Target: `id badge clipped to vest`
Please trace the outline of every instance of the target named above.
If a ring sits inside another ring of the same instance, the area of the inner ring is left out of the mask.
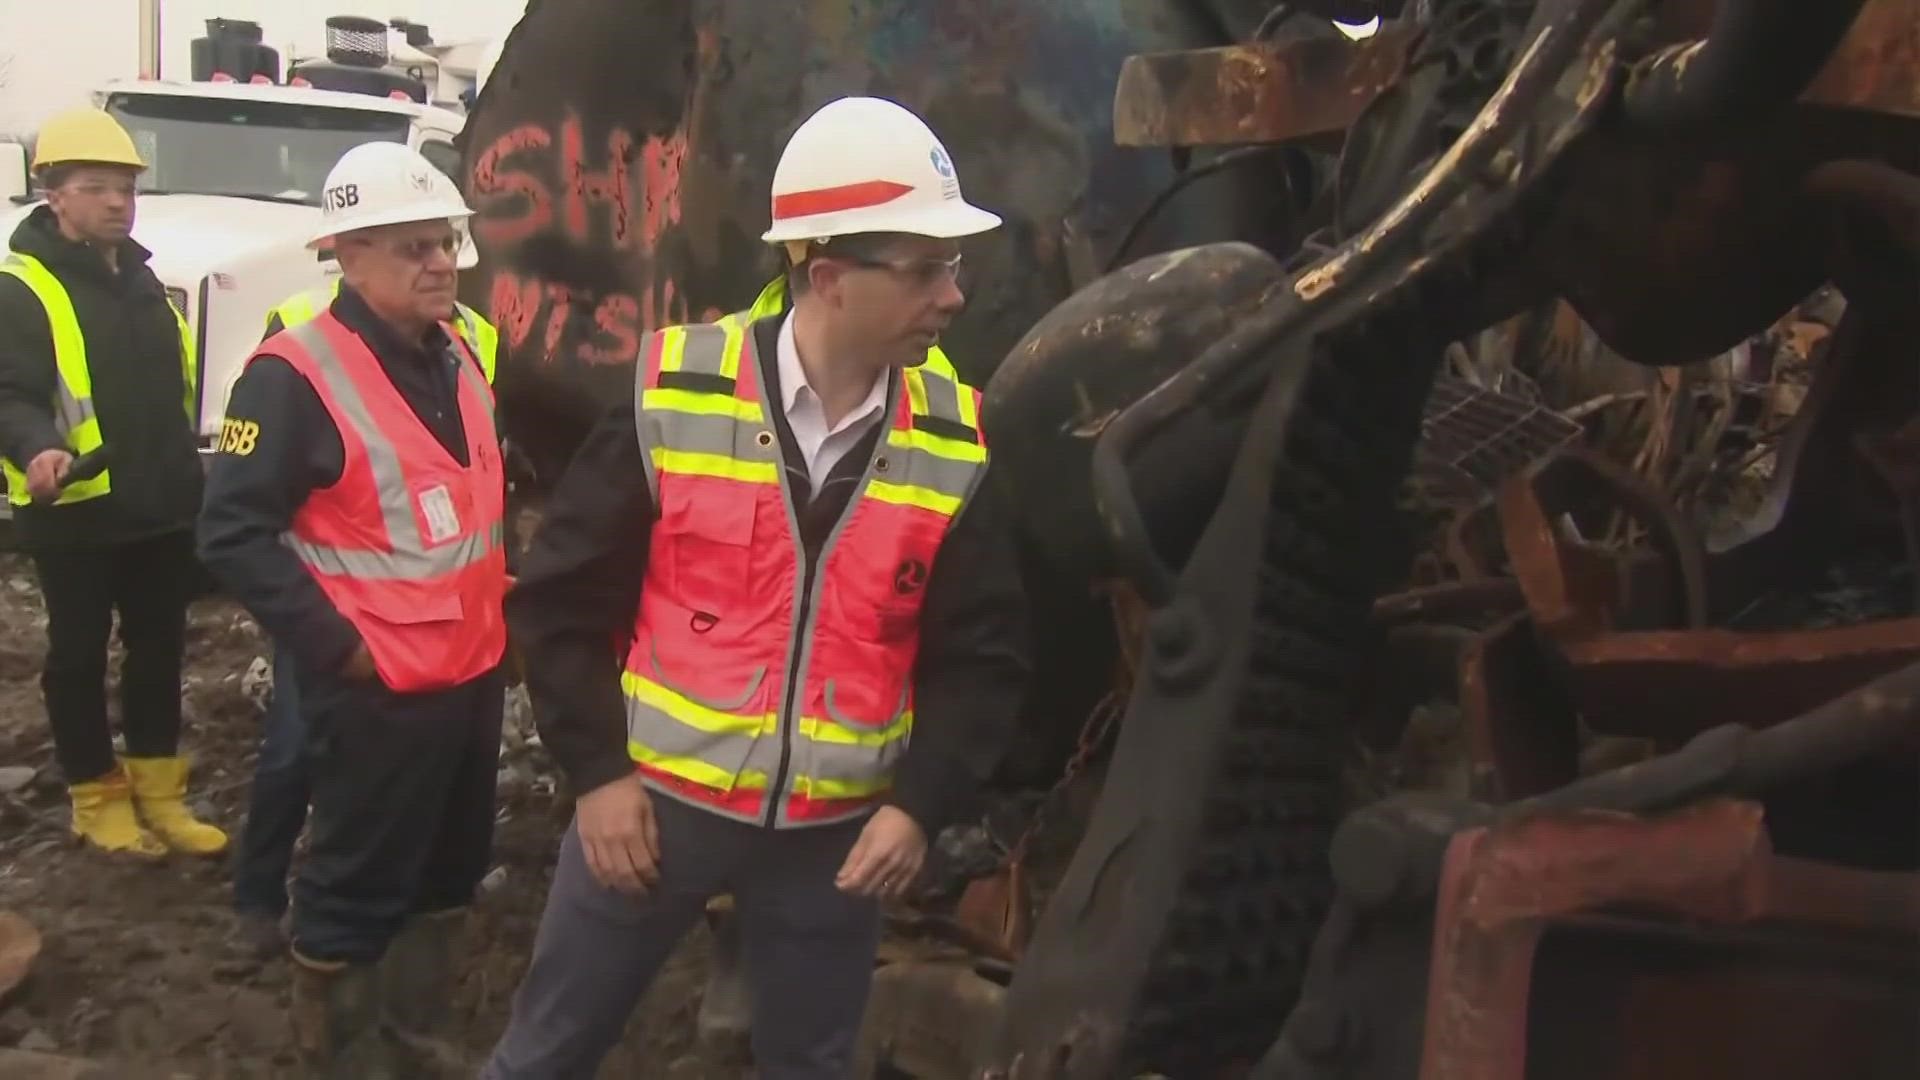
[[[440,544],[460,534],[460,525],[458,515],[448,488],[443,483],[421,491],[417,497],[422,517],[427,527],[429,543]]]

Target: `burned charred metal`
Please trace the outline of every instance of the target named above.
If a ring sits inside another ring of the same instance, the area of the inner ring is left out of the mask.
[[[1292,287],[1106,425],[1094,449],[1093,482],[1117,561],[1152,608],[1143,673],[1109,766],[1106,791],[1009,987],[1005,1030],[987,1075],[1105,1077],[1151,1068],[1175,1076],[1204,1076],[1262,1054],[1290,1000],[1327,897],[1324,852],[1335,814],[1340,702],[1351,686],[1372,597],[1403,568],[1409,552],[1394,518],[1393,487],[1408,471],[1440,351],[1475,319],[1479,270],[1509,262],[1542,208],[1546,177],[1560,152],[1600,115],[1613,74],[1612,4],[1495,5],[1517,66],[1460,70],[1448,99],[1458,100],[1467,137],[1380,221],[1292,280]],[[1216,511],[1177,572],[1156,549],[1131,483],[1130,460],[1166,423],[1208,403],[1252,400],[1252,418]],[[1055,332],[1045,318],[1029,339]],[[1001,386],[989,385],[989,418]]]
[[[1634,902],[1730,925],[1709,944],[1770,983],[1702,1022],[1753,1022],[1788,996],[1781,986],[1836,986],[1876,1018],[1909,989],[1919,836],[1889,824],[1916,772],[1897,754],[1911,746],[1912,713],[1882,725],[1826,701],[1886,700],[1900,682],[1857,697],[1836,696],[1913,662],[1898,622],[1805,630],[1727,626],[1753,600],[1755,578],[1729,570],[1791,557],[1764,527],[1735,542],[1703,535],[1630,471],[1548,439],[1480,480],[1518,470],[1495,500],[1461,515],[1456,547],[1474,556],[1464,579],[1376,600],[1410,555],[1390,490],[1426,457],[1412,452],[1446,344],[1557,294],[1628,360],[1655,366],[1700,359],[1764,327],[1826,276],[1853,281],[1841,258],[1880,260],[1863,233],[1841,254],[1824,218],[1802,229],[1810,195],[1879,214],[1902,236],[1906,128],[1883,89],[1911,76],[1911,64],[1844,78],[1846,57],[1887,54],[1862,28],[1920,25],[1920,3],[1874,0],[1846,11],[1715,13],[1710,4],[1436,2],[1420,27],[1388,23],[1374,40],[1340,51],[1324,40],[1133,58],[1116,96],[1116,135],[1146,146],[1324,141],[1349,122],[1338,167],[1315,202],[1327,224],[1283,261],[1289,285],[1122,408],[1102,402],[1090,475],[1111,568],[1119,568],[1153,609],[1106,787],[1005,993],[1001,1026],[982,1077],[1227,1076],[1265,1054],[1262,1076],[1687,1075],[1663,1028],[1630,1007],[1632,993],[1677,1003],[1685,988],[1659,966],[1661,949],[1685,936],[1669,918],[1622,917]],[[1335,835],[1339,747],[1353,721],[1363,656],[1380,633],[1464,643],[1453,690],[1459,700],[1478,802],[1428,793],[1361,810]],[[1642,1033],[1667,1058],[1627,1063],[1546,1017],[1539,1054],[1520,1054],[1533,961],[1591,954],[1595,933],[1653,945],[1576,1000],[1610,1009],[1596,1029]],[[1880,408],[1807,413],[1811,444],[1864,474],[1857,434],[1863,415],[1885,415],[1890,434],[1870,444],[1894,490],[1905,491],[1902,441],[1915,407],[1876,336],[1872,379],[1850,379],[1828,395]],[[1053,371],[1075,329],[1126,311],[1129,288],[1109,277],[1078,294],[1023,338],[1022,375],[988,386],[988,420],[1013,413]],[[1191,544],[1169,543],[1160,488],[1143,485],[1148,466],[1198,417],[1233,417],[1235,454],[1223,469],[1215,449],[1188,470],[1209,495],[1205,522],[1189,522]],[[1563,524],[1590,503],[1638,520],[1656,542],[1628,554],[1583,540]],[[1862,966],[1859,951],[1809,965],[1801,954],[1843,930],[1881,935],[1886,964]],[[1672,755],[1582,780],[1603,756],[1582,745],[1596,736]],[[1908,1043],[1882,1032],[1862,1041],[1862,1076],[1909,1062]],[[1863,298],[1834,353],[1900,322]],[[1814,133],[1808,109],[1860,110],[1895,127],[1845,126]],[[1565,878],[1566,890],[1533,906],[1517,891],[1528,869]],[[1822,804],[1808,792],[1878,769],[1861,799]],[[1774,71],[1733,86],[1723,57],[1776,56]],[[1672,58],[1710,56],[1720,73],[1695,83]],[[1734,102],[1756,112],[1686,144]],[[1859,515],[1886,516],[1884,491],[1856,491]],[[1855,907],[1806,898],[1817,881],[1855,898]],[[1754,901],[1743,908],[1695,894],[1742,888]],[[1737,1052],[1702,1075],[1740,1075]],[[1804,510],[1798,539],[1820,527]]]
[[[1057,622],[1039,634],[1047,683],[1009,768],[1028,813],[940,838],[947,910],[898,913],[893,925],[936,953],[886,957],[864,1061],[900,1074],[996,1077],[1307,1077],[1734,1076],[1757,1063],[1812,1065],[1787,1010],[1851,1042],[1830,1060],[1873,1080],[1913,1070],[1914,1044],[1882,1021],[1914,980],[1919,825],[1912,725],[1920,579],[1890,618],[1813,627],[1761,615],[1760,581],[1803,586],[1858,549],[1920,557],[1920,370],[1910,363],[1920,215],[1920,0],[1797,5],[1744,0],[1329,0],[1291,5],[1124,0],[876,6],[864,21],[823,0],[777,29],[757,4],[543,0],[511,39],[466,136],[483,267],[468,279],[510,346],[499,385],[506,427],[549,482],[597,413],[625,396],[637,332],[741,305],[775,268],[754,237],[775,147],[810,108],[846,90],[887,93],[920,110],[947,139],[976,199],[1007,213],[953,352],[987,393],[982,422],[1018,504],[1030,579]],[[1692,362],[1743,340],[1828,279],[1848,301],[1774,471],[1775,493],[1739,530],[1705,531],[1633,474],[1576,447],[1577,423],[1448,377],[1449,345],[1559,297],[1624,359],[1651,367]],[[1392,728],[1431,680],[1457,705],[1471,773],[1460,790],[1398,795],[1354,811],[1341,771],[1354,736]],[[1063,788],[1085,791],[1088,772],[1105,778],[1062,876],[1040,888],[1021,859]],[[1146,601],[1132,685],[1112,743],[1088,715],[1136,638],[1088,589],[1120,576]],[[1400,488],[1411,476],[1455,514],[1419,574]],[[1578,524],[1624,512],[1655,541],[1621,552]],[[1688,1074],[1672,1017],[1700,1026],[1725,1053]],[[1305,21],[1379,13],[1380,33],[1353,44]],[[1600,739],[1633,745],[1640,764],[1601,772]]]
[[[1901,1018],[1920,989],[1920,874],[1879,872],[1771,854],[1759,796],[1878,754],[1920,754],[1920,665],[1910,665],[1765,731],[1731,724],[1700,735],[1681,751],[1502,806],[1408,794],[1358,811],[1342,824],[1330,850],[1338,894],[1317,942],[1305,990],[1280,1039],[1253,1075],[1260,1080],[1397,1077],[1515,1080],[1528,1076],[1584,1077],[1906,1076],[1920,1063],[1920,1035]],[[1846,1029],[1846,1046],[1804,1032]],[[1529,1005],[1529,986],[1560,995]]]

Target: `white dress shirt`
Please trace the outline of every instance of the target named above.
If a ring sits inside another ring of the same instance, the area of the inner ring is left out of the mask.
[[[777,342],[777,362],[782,400],[782,408],[795,441],[806,465],[813,491],[817,493],[834,466],[884,412],[887,390],[885,372],[878,373],[865,398],[829,430],[822,403],[809,384],[795,345],[792,315],[790,311],[780,326]]]

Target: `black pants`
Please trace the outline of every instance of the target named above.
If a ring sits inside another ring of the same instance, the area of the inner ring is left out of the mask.
[[[264,731],[256,762],[246,823],[235,849],[233,873],[234,906],[237,911],[277,917],[288,907],[287,878],[294,848],[306,822],[309,798],[308,735],[300,708],[295,666],[290,651],[275,647],[272,698],[264,719]]]
[[[48,616],[48,651],[41,681],[59,765],[69,784],[95,780],[115,768],[106,701],[107,649],[115,611],[120,615],[119,634],[125,653],[121,674],[121,722],[128,756],[163,757],[177,753],[181,724],[181,677],[186,611],[201,578],[190,532],[182,531],[118,545],[40,550],[31,553]]]
[[[398,695],[375,683],[347,683],[337,677],[300,669],[299,704],[308,729],[312,805],[308,852],[293,880],[292,943],[302,955],[318,960],[375,961],[408,916],[468,905],[490,861],[504,686],[499,670],[448,691]]]

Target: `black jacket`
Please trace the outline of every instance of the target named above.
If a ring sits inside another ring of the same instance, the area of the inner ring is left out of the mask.
[[[217,582],[253,615],[280,647],[292,650],[298,671],[326,678],[339,671],[361,641],[357,631],[333,605],[281,536],[311,492],[337,482],[344,466],[344,448],[334,421],[311,384],[282,358],[267,353],[253,360],[235,383],[225,414],[229,423],[256,425],[252,435],[214,456],[198,526],[199,557]],[[369,344],[404,400],[454,458],[465,465],[469,456],[457,396],[458,368],[449,338],[437,327],[421,342],[407,342],[375,315],[353,289],[343,285],[329,310]]]
[[[639,604],[655,510],[645,479],[631,398],[612,405],[582,444],[556,487],[507,603],[507,614],[521,655],[541,737],[579,794],[631,772],[616,642],[629,636]],[[953,524],[927,582],[915,686],[916,723],[910,746],[897,771],[892,801],[916,820],[930,838],[946,826],[978,812],[978,795],[1009,743],[1029,674],[1029,623],[1010,516],[990,469],[986,482]],[[782,410],[772,409],[805,549],[813,559],[856,487],[883,424],[877,424],[836,464],[816,497]],[[767,399],[781,401],[776,349],[779,318],[767,318],[753,326]]]
[[[84,335],[95,410],[109,455],[111,490],[106,496],[58,506],[36,504],[16,509],[15,527],[22,546],[38,549],[116,544],[192,528],[201,493],[202,475],[194,426],[182,407],[185,394],[178,325],[161,284],[146,263],[151,253],[130,239],[122,243],[117,274],[93,247],[64,237],[48,207],[40,206],[24,220],[9,239],[12,250],[38,258],[66,287]],[[39,452],[68,447],[53,427],[57,377],[49,317],[35,295],[16,277],[0,274],[0,452],[23,470]]]

